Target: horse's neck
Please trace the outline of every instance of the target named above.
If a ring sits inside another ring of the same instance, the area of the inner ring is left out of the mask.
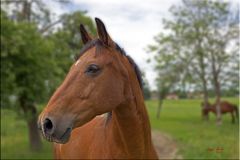
[[[138,107],[144,107],[142,106],[136,106],[136,105],[133,100],[127,105],[123,105],[119,106],[112,112],[112,116],[110,121],[108,123],[110,128],[110,134],[112,134],[108,137],[114,140],[113,141],[117,142],[117,145],[128,154],[136,154],[136,151],[139,155],[146,153],[144,153],[147,149],[148,146],[151,145],[151,134],[149,122],[146,113],[140,113],[140,111],[138,111]]]
[[[111,120],[109,123],[110,130],[111,134],[110,137],[117,141],[119,147],[123,147],[123,148],[127,153],[128,154],[139,154],[139,156],[146,154],[148,154],[144,152],[148,152],[149,148],[151,150],[152,145],[151,140],[151,134],[150,125],[145,106],[143,97],[141,91],[139,87],[132,87],[133,95],[134,97],[126,102],[120,105],[115,109],[113,110]]]

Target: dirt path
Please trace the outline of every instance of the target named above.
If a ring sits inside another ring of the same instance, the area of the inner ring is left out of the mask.
[[[158,131],[152,131],[152,140],[158,155],[159,159],[182,159],[182,156],[178,154],[178,149],[176,144],[172,139],[171,137]]]

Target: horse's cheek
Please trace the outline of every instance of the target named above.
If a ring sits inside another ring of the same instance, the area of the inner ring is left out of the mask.
[[[94,85],[95,87],[94,83],[92,83],[88,84],[81,92],[80,90],[80,97],[84,99],[88,99],[93,91],[94,89]]]

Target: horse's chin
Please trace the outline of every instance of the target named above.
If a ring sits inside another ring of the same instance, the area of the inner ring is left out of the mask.
[[[67,128],[67,129],[62,136],[58,139],[57,138],[55,142],[57,143],[64,144],[68,142],[70,138],[72,130],[72,128]]]
[[[60,138],[53,136],[51,136],[47,137],[49,136],[44,136],[44,137],[47,141],[52,142],[63,144],[67,143],[69,140],[71,135],[72,129],[73,128],[69,128],[60,136],[62,137],[58,137]]]
[[[57,139],[53,139],[53,141],[51,141],[57,143],[62,144],[66,144],[69,140],[69,138],[65,139],[59,139],[61,140]]]

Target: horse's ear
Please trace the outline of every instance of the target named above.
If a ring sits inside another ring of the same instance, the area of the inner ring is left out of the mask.
[[[96,23],[97,27],[97,30],[99,38],[105,45],[110,46],[114,46],[114,43],[111,38],[107,32],[106,28],[104,24],[99,18],[95,18]]]
[[[90,41],[92,40],[91,36],[88,34],[85,28],[81,23],[80,25],[80,31],[83,44],[85,44]]]

